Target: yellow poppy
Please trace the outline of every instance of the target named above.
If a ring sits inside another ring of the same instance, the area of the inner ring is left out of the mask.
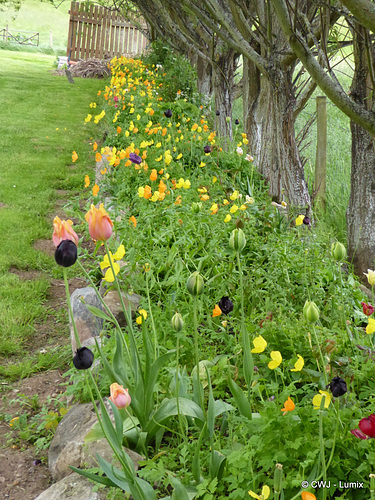
[[[298,359],[294,366],[294,368],[290,370],[294,372],[301,371],[304,365],[304,361],[303,357],[298,354],[297,355]]]
[[[261,335],[253,339],[254,348],[250,351],[253,353],[262,353],[265,349],[267,346],[267,342]]]
[[[271,360],[268,364],[268,366],[270,369],[274,369],[276,368],[280,365],[282,361],[282,357],[280,352],[278,351],[272,351],[271,354],[272,362]]]

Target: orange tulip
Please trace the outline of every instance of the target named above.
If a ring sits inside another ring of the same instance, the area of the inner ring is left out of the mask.
[[[89,223],[89,232],[91,237],[95,240],[104,241],[109,239],[112,234],[112,229],[113,223],[104,208],[103,203],[99,205],[99,209],[92,205],[90,209],[85,216],[85,220]]]
[[[125,389],[120,385],[116,383],[112,383],[110,387],[110,396],[109,398],[115,405],[118,409],[127,408],[131,403],[131,398],[129,394],[128,389]]]
[[[65,220],[61,221],[59,217],[55,216],[53,223],[54,231],[52,236],[53,242],[56,247],[64,240],[70,240],[74,242],[78,247],[78,236],[72,228],[73,222],[70,220],[65,221]]]

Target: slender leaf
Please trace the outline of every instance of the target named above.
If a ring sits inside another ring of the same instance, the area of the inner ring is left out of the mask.
[[[94,306],[85,303],[86,308],[94,315],[109,322],[114,323],[114,322],[113,318],[112,318],[103,311],[100,309]]]
[[[81,475],[82,476],[92,480],[100,484],[102,484],[109,487],[116,487],[116,484],[107,477],[105,477],[88,472],[84,470],[79,469],[73,466],[69,466],[73,471]]]
[[[205,436],[207,428],[207,423],[205,422],[197,442],[193,459],[192,464],[192,471],[193,477],[197,484],[201,483],[203,481],[203,477],[201,476],[200,461],[200,455],[199,457],[201,446],[202,446],[202,442]]]
[[[97,454],[97,458],[99,465],[108,478],[118,487],[127,493],[131,493],[131,490],[129,482],[122,471],[116,468],[111,464]]]
[[[174,489],[172,493],[172,500],[190,500],[187,492],[184,485],[176,478],[172,476],[169,477],[172,486],[173,486]]]
[[[161,356],[155,360],[150,369],[149,375],[145,380],[145,412],[147,416],[152,412],[154,405],[154,393],[155,385],[157,382],[159,372],[175,354],[176,350],[172,350]]]
[[[108,361],[108,360],[104,354],[96,338],[95,337],[96,346],[99,352],[101,360],[108,376],[111,382],[112,383],[116,382],[121,385],[124,385],[124,381],[115,373]]]
[[[111,405],[115,420],[115,429],[117,436],[117,441],[122,444],[123,436],[123,421],[119,411],[115,404],[110,400],[109,401]]]
[[[235,407],[221,400],[214,400],[213,404],[214,410],[214,416],[215,418],[221,415],[222,414],[235,409]]]
[[[252,419],[252,414],[251,407],[250,403],[242,389],[229,377],[228,380],[230,390],[234,398],[239,410],[240,414],[250,420]]]
[[[224,455],[216,450],[214,450],[211,456],[210,467],[210,475],[211,479],[217,478],[219,482],[222,479],[227,459]]]

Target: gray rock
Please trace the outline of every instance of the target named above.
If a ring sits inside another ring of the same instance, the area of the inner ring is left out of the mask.
[[[117,320],[120,326],[125,326],[126,322],[118,292],[115,290],[110,290],[104,295],[103,299],[106,304],[109,308]],[[132,314],[133,319],[136,312],[139,307],[140,301],[142,297],[137,294],[126,294],[123,291],[122,294],[123,302],[127,311],[130,303]]]
[[[105,496],[101,493],[93,491],[95,484],[76,473],[73,473],[69,476],[64,478],[50,487],[39,495],[35,500],[104,500]]]
[[[50,445],[48,453],[48,466],[53,479],[57,481],[72,473],[70,466],[81,468],[98,466],[96,453],[119,468],[118,461],[114,458],[112,449],[105,438],[93,442],[85,443],[84,441],[86,436],[97,422],[97,418],[92,403],[74,405],[64,417],[59,424],[56,430],[55,435]],[[123,448],[133,461],[136,469],[138,467],[137,462],[144,459],[142,456],[126,448]],[[107,400],[107,409],[113,419],[112,410]]]
[[[97,297],[95,291],[92,287],[84,287],[86,288],[76,289],[71,295],[71,300],[73,315],[77,330],[82,346],[88,347],[95,344],[95,340],[94,338],[99,336],[103,326],[103,319],[99,318],[91,313],[86,306],[85,303],[96,307],[103,310],[102,304]],[[72,322],[70,319],[70,332],[73,355],[76,351],[76,342]]]

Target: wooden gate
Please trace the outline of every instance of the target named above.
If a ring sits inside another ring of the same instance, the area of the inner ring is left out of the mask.
[[[88,6],[83,3],[71,2],[67,55],[71,61],[85,60],[91,58],[109,58],[123,55],[129,57],[133,57],[142,53],[148,44],[148,40],[137,27],[126,21],[115,12],[111,12],[101,6],[93,5]]]

